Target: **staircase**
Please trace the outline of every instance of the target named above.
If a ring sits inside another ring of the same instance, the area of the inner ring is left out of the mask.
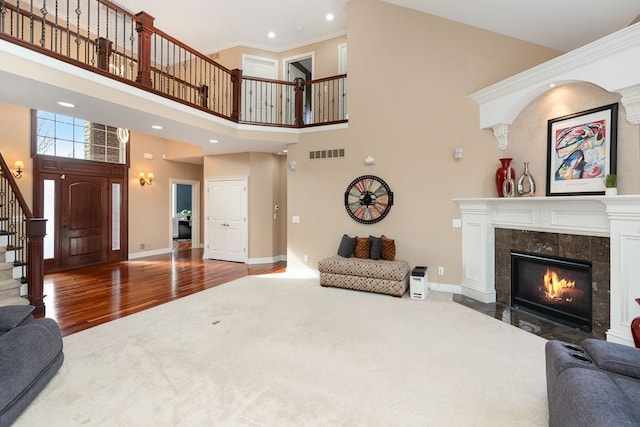
[[[46,218],[35,218],[24,199],[16,182],[22,176],[18,174],[14,175],[7,165],[0,152],[0,306],[32,304],[35,308],[34,314],[43,316],[45,311],[43,289],[43,240],[46,233]]]
[[[13,305],[28,305],[30,301],[26,298],[21,296],[22,280],[22,267],[16,261],[15,251],[21,249],[11,249],[7,250],[7,232],[4,230],[0,230],[0,306]]]

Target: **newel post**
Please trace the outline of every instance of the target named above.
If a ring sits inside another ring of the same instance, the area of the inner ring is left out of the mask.
[[[41,218],[27,219],[26,228],[28,239],[28,266],[27,271],[28,297],[31,305],[35,306],[34,314],[45,315],[43,279],[44,277],[43,244],[46,233],[46,225],[47,219]]]
[[[242,69],[235,69],[231,71],[232,93],[232,109],[231,120],[238,122],[241,118],[241,96],[242,74]]]
[[[295,88],[294,90],[295,94],[295,116],[294,125],[300,127],[304,126],[304,79],[299,77],[294,80]]]
[[[109,63],[113,50],[112,46],[114,44],[106,38],[100,36],[96,41],[96,46],[98,62],[98,68],[104,71],[109,71]]]
[[[151,78],[151,38],[154,31],[154,18],[145,12],[144,11],[136,14],[136,30],[138,33],[138,73],[135,81],[144,85],[144,86],[151,87],[153,86]]]

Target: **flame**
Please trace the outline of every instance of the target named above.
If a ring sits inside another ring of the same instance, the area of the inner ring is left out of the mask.
[[[575,281],[568,280],[559,278],[556,272],[551,270],[548,267],[546,273],[544,276],[544,284],[545,296],[549,299],[559,300],[563,299],[570,302],[572,298],[565,296],[565,291],[571,289],[575,289],[576,284]]]

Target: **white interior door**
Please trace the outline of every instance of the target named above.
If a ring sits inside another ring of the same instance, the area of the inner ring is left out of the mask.
[[[206,225],[204,258],[241,262],[247,262],[248,256],[247,188],[247,178],[231,178],[229,179],[211,179],[207,180]]]
[[[272,85],[263,82],[259,82],[248,80],[244,80],[242,86],[242,120],[253,121],[270,122],[273,117],[274,112],[278,112],[278,96],[274,92]],[[243,76],[248,77],[256,77],[265,79],[278,80],[278,61],[273,59],[247,55],[242,55],[242,64]]]
[[[346,79],[340,82],[339,94],[342,98],[339,104],[339,110],[340,118],[348,119],[347,102],[347,83]],[[339,66],[338,74],[347,74],[347,44],[345,43],[338,46],[338,68]]]

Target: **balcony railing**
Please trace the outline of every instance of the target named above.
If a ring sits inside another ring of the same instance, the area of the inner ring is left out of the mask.
[[[28,1],[0,0],[0,38],[16,43],[44,54],[127,83],[235,122],[294,128],[346,122],[346,74],[317,80],[292,82],[260,79],[243,75],[240,69],[230,70],[155,27],[153,17],[145,12],[134,14],[106,0],[32,0]]]

